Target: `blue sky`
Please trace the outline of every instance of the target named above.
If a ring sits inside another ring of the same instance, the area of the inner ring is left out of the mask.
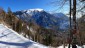
[[[3,9],[7,11],[7,8],[10,7],[12,11],[24,10],[28,9],[39,8],[43,9],[47,11],[52,11],[58,8],[56,5],[56,7],[51,5],[50,3],[54,1],[52,0],[0,0],[0,7],[1,7],[5,8]],[[62,11],[61,9],[61,13],[63,10],[68,10],[66,9],[67,7],[66,5]],[[58,3],[58,2],[57,1],[57,3]]]

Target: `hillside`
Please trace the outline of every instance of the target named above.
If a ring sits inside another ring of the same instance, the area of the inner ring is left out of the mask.
[[[11,29],[10,29],[6,26],[5,26],[2,24],[0,24],[0,48],[49,48],[43,45],[33,41],[25,38],[17,33]]]

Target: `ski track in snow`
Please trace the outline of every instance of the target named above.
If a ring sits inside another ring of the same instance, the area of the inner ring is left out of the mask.
[[[0,48],[49,48],[41,44],[34,42],[31,40],[29,40],[23,37],[14,31],[10,29],[2,24],[0,24]]]

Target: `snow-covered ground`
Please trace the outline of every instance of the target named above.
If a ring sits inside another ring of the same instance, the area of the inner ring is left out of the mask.
[[[10,29],[2,24],[0,24],[0,48],[49,48],[41,44],[35,42],[31,40],[29,40],[20,35],[14,31]]]
[[[85,48],[85,45],[81,46],[78,46],[77,44],[77,48]],[[56,47],[59,48],[64,48],[63,44],[62,46]],[[68,44],[67,46],[64,47],[67,48],[68,48]],[[72,48],[71,46],[70,48]]]

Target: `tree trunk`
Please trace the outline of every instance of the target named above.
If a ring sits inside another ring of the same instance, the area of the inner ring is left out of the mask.
[[[71,36],[72,32],[72,30],[71,32],[72,28],[71,23],[72,25],[71,20],[71,0],[69,0],[70,10],[70,18],[69,16],[70,22],[70,28],[69,39],[70,40],[72,35]],[[71,40],[69,43],[69,44],[68,48],[70,48]]]
[[[77,31],[76,24],[76,0],[73,0],[73,38],[72,42],[73,40],[72,44],[72,48],[77,48],[76,43],[76,35],[75,35]]]

